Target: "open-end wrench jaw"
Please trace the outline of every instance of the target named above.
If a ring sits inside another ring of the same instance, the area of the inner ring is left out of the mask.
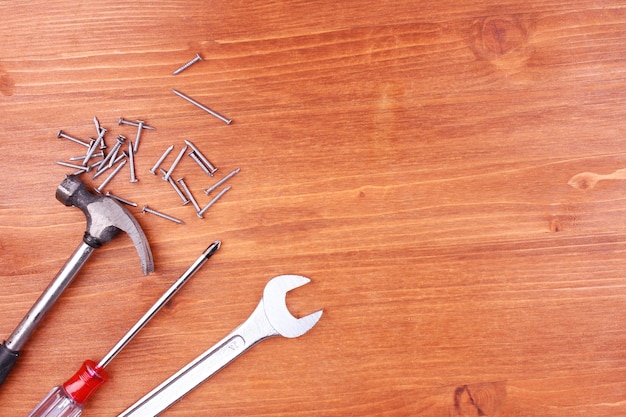
[[[282,275],[274,278],[266,284],[263,295],[263,304],[265,314],[271,326],[282,336],[288,338],[295,338],[303,335],[316,325],[322,315],[323,311],[319,310],[301,318],[294,317],[289,311],[286,304],[286,294],[290,291],[300,287],[310,282],[309,278],[297,275]]]

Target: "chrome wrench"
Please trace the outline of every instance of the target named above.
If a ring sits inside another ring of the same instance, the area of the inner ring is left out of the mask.
[[[283,336],[289,338],[299,337],[309,331],[318,321],[322,314],[322,309],[301,318],[294,317],[287,308],[285,298],[287,292],[311,282],[309,278],[296,275],[282,275],[274,278],[266,284],[261,300],[249,318],[231,333],[151,391],[117,417],[154,417],[160,414],[188,393],[259,342],[273,336]]]

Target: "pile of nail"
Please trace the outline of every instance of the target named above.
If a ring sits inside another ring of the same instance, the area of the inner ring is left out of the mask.
[[[70,158],[69,162],[58,161],[57,164],[76,170],[75,175],[85,174],[95,170],[93,180],[111,169],[110,173],[94,191],[101,194],[108,184],[129,161],[130,169],[130,182],[134,183],[138,181],[136,176],[134,159],[139,147],[141,137],[143,130],[155,130],[153,126],[146,125],[144,121],[140,120],[133,122],[120,117],[118,124],[122,125],[135,126],[137,130],[134,143],[128,142],[128,151],[122,149],[126,141],[126,136],[118,135],[115,145],[107,153],[107,146],[105,142],[105,136],[108,130],[102,127],[96,117],[94,117],[97,138],[87,141],[76,138],[65,133],[61,129],[57,136],[79,144],[87,148],[86,154]],[[208,176],[213,177],[217,169],[202,153],[194,144],[185,139],[185,144],[168,170],[160,169],[161,165],[173,149],[174,145],[169,146],[149,171],[155,175],[158,168],[163,175],[162,179],[172,186],[185,205],[190,203],[195,208],[197,216],[202,219],[207,210],[219,200],[232,187],[228,186],[223,189],[207,204],[202,209],[182,177],[175,181],[170,177],[187,150],[191,149],[188,156],[196,162]],[[233,120],[223,116],[192,98],[173,88],[174,94],[227,124],[231,124]],[[180,224],[185,224],[182,220],[150,208],[146,205],[141,211],[145,213],[150,213]],[[204,191],[207,196],[240,171],[239,167]],[[196,63],[202,61],[202,57],[197,53],[194,58],[174,71],[172,75],[177,75]],[[112,197],[125,204],[137,207],[136,203],[107,192],[106,195]],[[98,158],[96,162],[91,161]]]
[[[66,167],[75,169],[74,175],[92,172],[95,168],[96,172],[93,179],[98,177],[113,167],[112,171],[95,191],[101,194],[103,189],[117,174],[125,165],[130,160],[130,182],[137,182],[134,166],[134,157],[138,150],[142,132],[145,129],[155,130],[154,128],[145,124],[143,121],[131,122],[120,117],[118,124],[121,125],[137,126],[137,132],[134,144],[128,141],[128,154],[125,150],[119,151],[126,141],[126,137],[122,135],[118,135],[115,144],[108,153],[105,138],[108,129],[101,126],[97,117],[93,118],[96,129],[97,139],[90,138],[89,142],[83,140],[67,134],[60,129],[56,137],[64,138],[87,148],[85,155],[71,157],[68,162],[57,161],[56,164]],[[100,159],[93,163],[92,159]],[[81,160],[80,164],[76,163]]]
[[[85,154],[69,158],[69,162],[57,161],[56,164],[76,170],[71,174],[79,175],[95,172],[92,179],[96,179],[106,172],[108,176],[94,190],[98,193],[103,194],[105,188],[127,163],[130,167],[129,182],[134,183],[138,182],[134,160],[139,148],[143,130],[155,130],[155,128],[146,124],[141,120],[133,122],[120,117],[118,121],[119,125],[133,126],[137,128],[134,142],[130,141],[123,135],[118,135],[115,144],[107,152],[106,136],[108,129],[102,127],[97,117],[93,118],[96,130],[97,138],[88,141],[74,137],[60,130],[56,136],[81,145],[86,148]],[[202,209],[186,183],[183,177],[173,181],[172,174],[183,158],[188,149],[192,150],[187,154],[202,170],[206,174],[213,177],[218,170],[199,149],[196,145],[186,139],[183,147],[167,170],[160,167],[174,148],[174,145],[170,145],[152,167],[149,172],[155,176],[158,168],[163,175],[162,179],[170,184],[185,205],[190,203],[195,209],[197,216],[202,219],[207,210],[217,202],[232,186],[227,186],[217,193]],[[184,225],[184,221],[144,205],[141,211]],[[239,167],[203,191],[207,196],[217,189],[232,177],[239,172]],[[136,203],[106,191],[106,195],[130,206],[137,207]],[[127,151],[121,148],[128,141]]]

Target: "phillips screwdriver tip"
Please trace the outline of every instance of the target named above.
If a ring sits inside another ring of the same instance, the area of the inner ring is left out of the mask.
[[[212,244],[208,246],[204,253],[206,258],[208,258],[214,254],[221,246],[221,241],[218,240],[218,241],[213,242]]]

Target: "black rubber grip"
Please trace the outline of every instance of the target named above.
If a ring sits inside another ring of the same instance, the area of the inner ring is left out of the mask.
[[[6,340],[0,346],[0,385],[2,385],[8,376],[11,370],[15,364],[19,356],[19,352],[16,352],[6,347]]]

